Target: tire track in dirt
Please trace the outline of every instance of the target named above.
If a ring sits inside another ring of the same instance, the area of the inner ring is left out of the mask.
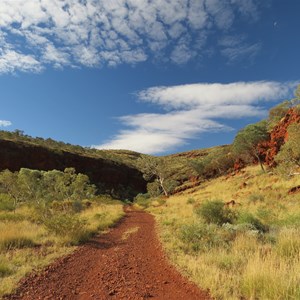
[[[207,293],[201,290],[194,284],[184,278],[168,263],[156,234],[154,217],[144,212],[127,209],[125,217],[108,233],[95,238],[88,243],[82,246],[74,253],[58,260],[38,274],[32,274],[23,280],[15,293],[5,298],[10,300],[17,299],[33,300],[46,299],[86,300],[87,299],[111,300],[121,299],[132,300],[148,298],[166,300],[195,300],[210,299]]]

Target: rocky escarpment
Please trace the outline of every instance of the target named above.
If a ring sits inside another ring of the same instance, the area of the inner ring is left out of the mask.
[[[138,194],[146,192],[146,183],[139,171],[126,165],[109,160],[100,158],[94,158],[80,155],[64,151],[57,151],[34,145],[28,143],[16,142],[5,140],[0,140],[0,170],[8,169],[12,171],[17,171],[21,168],[27,168],[47,171],[55,169],[59,170],[63,170],[68,167],[74,167],[78,173],[83,173],[89,176],[91,182],[95,184],[102,193],[108,193],[119,198],[131,198]]]
[[[269,166],[274,167],[275,163],[274,159],[277,154],[280,150],[281,146],[287,141],[288,137],[288,127],[292,124],[296,123],[300,123],[300,116],[299,111],[295,108],[291,108],[275,127],[271,130],[269,140],[258,145],[258,149],[260,154],[264,159],[265,163]]]

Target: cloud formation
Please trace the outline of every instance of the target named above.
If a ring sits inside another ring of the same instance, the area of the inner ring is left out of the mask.
[[[12,125],[13,124],[9,121],[4,120],[0,120],[0,127],[7,127]]]
[[[214,132],[233,130],[226,124],[227,120],[232,120],[247,117],[261,117],[265,116],[267,112],[262,106],[265,102],[278,100],[290,96],[296,85],[295,83],[283,83],[268,81],[260,81],[258,82],[239,82],[226,84],[216,83],[211,84],[207,83],[192,84],[166,87],[155,87],[147,89],[137,93],[139,100],[156,104],[166,111],[162,113],[150,113],[131,115],[120,117],[119,119],[126,128],[117,133],[111,140],[101,145],[93,146],[99,149],[126,149],[151,154],[163,153],[181,145],[188,143],[190,139],[195,138],[205,132]]]
[[[98,67],[105,65],[115,66],[122,63],[135,64],[150,59],[163,57],[176,64],[182,64],[203,55],[203,50],[208,44],[208,37],[220,54],[232,61],[243,55],[255,55],[259,49],[259,45],[237,40],[228,46],[219,44],[215,32],[225,36],[235,29],[235,21],[240,18],[247,20],[256,20],[259,16],[259,0],[253,0],[145,0],[118,0],[112,1],[100,0],[1,0],[0,7],[0,73],[21,71],[30,72],[39,72],[49,65],[57,68],[77,66]]]

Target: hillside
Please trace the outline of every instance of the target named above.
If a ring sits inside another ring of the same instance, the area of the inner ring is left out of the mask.
[[[155,215],[161,239],[171,261],[186,275],[200,287],[211,291],[211,295],[216,299],[299,299],[300,295],[299,282],[299,262],[300,244],[299,240],[300,212],[299,203],[300,197],[299,189],[294,188],[300,186],[300,176],[294,177],[288,181],[277,175],[272,175],[261,172],[259,166],[250,166],[233,176],[223,176],[207,181],[201,185],[169,197],[165,203],[156,198],[150,201],[148,210]]]
[[[36,138],[31,137],[18,130],[14,132],[0,131],[0,170],[8,169],[12,171],[17,171],[21,168],[27,168],[41,170],[51,170],[53,169],[62,170],[67,167],[74,167],[77,172],[83,173],[89,176],[92,183],[96,184],[100,193],[113,194],[114,197],[131,199],[138,194],[146,192],[146,183],[142,176],[138,160],[146,155],[137,152],[126,150],[99,150],[68,144],[50,139]],[[211,148],[193,150],[169,155],[161,157],[168,171],[168,178],[174,182],[176,187],[192,184],[197,180],[197,173],[190,163],[192,161],[197,161],[203,159],[208,155],[219,149],[226,149],[230,146],[219,146]]]
[[[21,168],[25,168],[41,170],[63,170],[68,167],[73,167],[78,172],[88,175],[92,183],[96,185],[100,193],[105,194],[110,194],[115,197],[124,199],[129,198],[133,198],[136,194],[145,192],[146,188],[146,183],[141,174],[138,170],[123,163],[114,161],[109,159],[95,156],[86,156],[85,153],[73,153],[65,150],[49,148],[32,143],[20,141],[0,140],[0,170],[8,169],[12,171],[17,171]]]

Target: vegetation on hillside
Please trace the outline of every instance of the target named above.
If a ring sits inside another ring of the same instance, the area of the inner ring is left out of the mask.
[[[86,241],[93,235],[108,228],[124,215],[121,203],[106,196],[95,196],[95,187],[89,183],[89,178],[83,174],[76,174],[74,168],[68,168],[63,172],[55,170],[49,171],[42,171],[26,169],[22,169],[18,172],[11,172],[7,170],[0,172],[0,297],[6,293],[10,293],[15,287],[18,281],[33,269],[37,270],[48,264],[56,258],[74,250],[74,246]]]
[[[169,197],[165,204],[159,204],[157,199],[149,200],[149,209],[156,217],[159,227],[161,238],[171,260],[185,273],[202,288],[208,288],[215,299],[300,299],[300,293],[299,281],[300,277],[300,244],[299,239],[300,229],[300,220],[299,193],[292,194],[287,192],[293,187],[300,185],[300,177],[293,177],[288,181],[276,174],[271,175],[260,171],[258,166],[252,166],[232,177],[223,176],[206,182],[192,192],[188,191]]]
[[[212,151],[190,163],[194,169],[202,179],[201,185],[174,195],[163,201],[159,198],[151,198],[141,201],[141,196],[136,199],[137,203],[145,207],[155,215],[158,222],[162,241],[172,261],[185,273],[202,288],[207,288],[215,299],[300,299],[300,243],[299,239],[300,229],[300,121],[299,115],[300,85],[295,98],[279,105],[270,111],[269,119],[258,123],[249,125],[238,133],[232,146]],[[260,143],[268,144],[268,139],[279,132],[280,147],[275,140],[269,142],[275,144],[277,151],[273,153],[276,165],[267,167],[267,173],[263,164],[264,155],[257,150]],[[232,173],[236,161],[248,163],[258,162],[260,166],[250,166]],[[276,132],[272,133],[271,124],[276,126]]]
[[[134,168],[136,160],[142,155],[141,154],[133,151],[127,150],[100,150],[93,148],[88,147],[84,147],[77,145],[72,145],[72,144],[54,140],[50,138],[45,139],[41,137],[32,137],[26,134],[22,130],[8,131],[0,130],[0,139],[7,140],[19,143],[28,143],[32,145],[39,146],[49,149],[53,151],[60,152],[64,151],[84,156],[96,158],[100,158],[112,160],[121,163],[123,163]]]

